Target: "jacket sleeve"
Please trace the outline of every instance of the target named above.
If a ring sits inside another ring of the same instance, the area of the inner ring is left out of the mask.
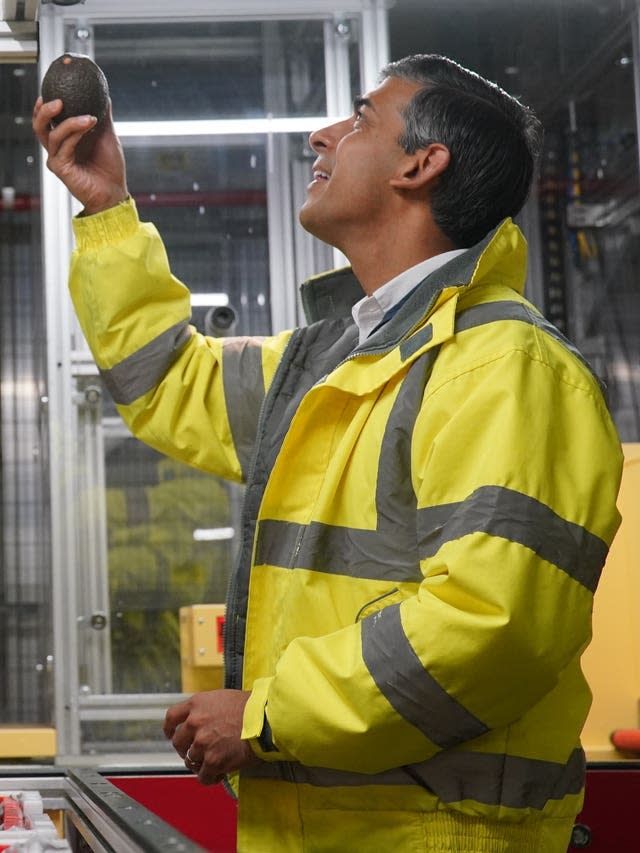
[[[514,723],[552,692],[566,671],[577,672],[579,656],[590,639],[593,592],[620,518],[615,506],[622,465],[620,444],[594,380],[556,350],[551,359],[541,346],[539,359],[510,348],[500,357],[449,377],[442,373],[432,379],[414,430],[412,453],[422,580],[417,593],[327,637],[295,639],[283,652],[273,677],[257,681],[245,715],[245,737],[256,737],[266,713],[277,752],[266,751],[254,740],[256,752],[266,759],[287,758],[307,764],[363,772],[377,772],[419,761]]]
[[[190,323],[190,299],[188,289],[171,274],[164,246],[154,226],[140,222],[132,199],[102,213],[74,220],[77,248],[73,255],[69,287],[80,324],[105,384],[123,418],[135,436],[166,454],[191,465],[232,480],[244,481],[251,456],[261,404],[288,338],[288,332],[271,338],[212,338],[200,335]]]

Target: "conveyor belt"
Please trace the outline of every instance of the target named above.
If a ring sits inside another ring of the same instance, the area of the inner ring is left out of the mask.
[[[203,853],[204,849],[187,838],[133,799],[122,792],[94,769],[39,769],[31,771],[27,768],[0,775],[0,790],[39,791],[46,812],[61,814],[65,837],[73,851],[86,851],[87,847],[94,853],[166,853],[171,850],[180,853]]]

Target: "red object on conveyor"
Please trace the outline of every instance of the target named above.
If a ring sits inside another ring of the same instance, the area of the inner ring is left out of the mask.
[[[631,752],[640,752],[640,729],[618,729],[613,731],[610,737],[612,743],[615,748],[622,751]]]
[[[3,830],[16,829],[20,829],[25,827],[23,812],[19,802],[12,797],[5,797],[3,800],[4,811],[3,820]]]

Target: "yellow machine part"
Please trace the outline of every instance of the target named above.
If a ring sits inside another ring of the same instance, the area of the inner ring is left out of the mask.
[[[57,750],[56,728],[41,726],[8,724],[0,726],[0,758],[54,758]]]
[[[182,690],[186,693],[191,693],[223,687],[223,644],[222,633],[224,622],[225,604],[199,604],[180,607],[180,645]]]
[[[595,596],[593,626],[593,640],[583,656],[583,670],[593,693],[593,703],[582,733],[582,739],[588,758],[594,760],[611,758],[613,749],[609,736],[614,729],[637,728],[640,724],[639,710],[640,692],[640,575],[638,568],[640,557],[640,443],[624,443],[623,447],[625,458],[622,482],[618,503],[622,522],[612,546]]]
[[[64,809],[45,809],[46,813],[52,821],[56,829],[58,837],[62,839],[65,838],[65,813]]]

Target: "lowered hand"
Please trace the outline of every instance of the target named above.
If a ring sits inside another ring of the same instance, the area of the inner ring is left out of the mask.
[[[225,774],[260,761],[247,741],[241,739],[244,709],[250,695],[248,691],[221,689],[196,694],[185,701],[170,707],[167,711],[163,728],[166,738],[171,739],[175,749],[184,760],[187,768],[196,773],[202,784],[214,784],[220,781]]]

